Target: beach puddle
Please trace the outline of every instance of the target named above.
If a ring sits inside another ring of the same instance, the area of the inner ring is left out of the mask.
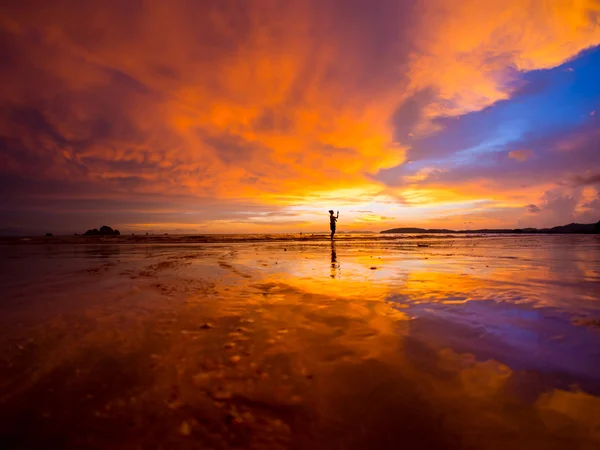
[[[524,240],[511,237],[427,241],[427,247],[387,240],[244,242],[194,244],[55,245],[55,249],[32,245],[12,246],[0,282],[5,296],[0,309],[0,448],[192,448],[373,449],[420,448],[467,449],[596,449],[600,444],[600,335],[595,323],[600,316],[600,241],[593,236],[573,242],[556,236]]]

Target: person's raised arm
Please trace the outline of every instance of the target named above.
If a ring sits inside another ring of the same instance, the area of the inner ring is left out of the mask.
[[[335,218],[339,218],[339,211],[337,211],[337,217]]]

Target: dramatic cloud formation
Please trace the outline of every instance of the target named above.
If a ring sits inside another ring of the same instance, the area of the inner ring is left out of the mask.
[[[0,171],[1,227],[48,229],[71,232],[107,223],[123,230],[199,230],[213,232],[327,230],[327,209],[340,209],[346,229],[377,229],[383,226],[442,222],[446,225],[511,226],[536,220],[592,219],[598,211],[597,150],[599,128],[596,115],[600,90],[591,80],[600,65],[600,57],[593,47],[600,44],[599,1],[589,0],[469,1],[349,0],[314,0],[98,1],[59,0],[52,2],[26,0],[5,5],[0,20]],[[526,204],[540,205],[539,214],[523,208]]]

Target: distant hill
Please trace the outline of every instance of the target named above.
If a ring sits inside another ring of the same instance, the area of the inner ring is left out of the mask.
[[[600,234],[600,222],[593,224],[581,224],[573,223],[566,225],[539,229],[535,228],[513,229],[489,229],[467,230],[433,229],[415,228],[397,228],[381,231],[381,233],[415,233],[438,234],[447,234],[458,233],[473,234],[477,233],[504,234],[533,234],[537,233],[550,234]]]

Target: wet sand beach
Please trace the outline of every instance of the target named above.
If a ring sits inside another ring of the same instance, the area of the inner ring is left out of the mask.
[[[235,236],[3,239],[0,244],[0,448],[171,449],[600,449],[600,238],[596,236],[432,236],[342,235],[333,242],[322,236]]]

